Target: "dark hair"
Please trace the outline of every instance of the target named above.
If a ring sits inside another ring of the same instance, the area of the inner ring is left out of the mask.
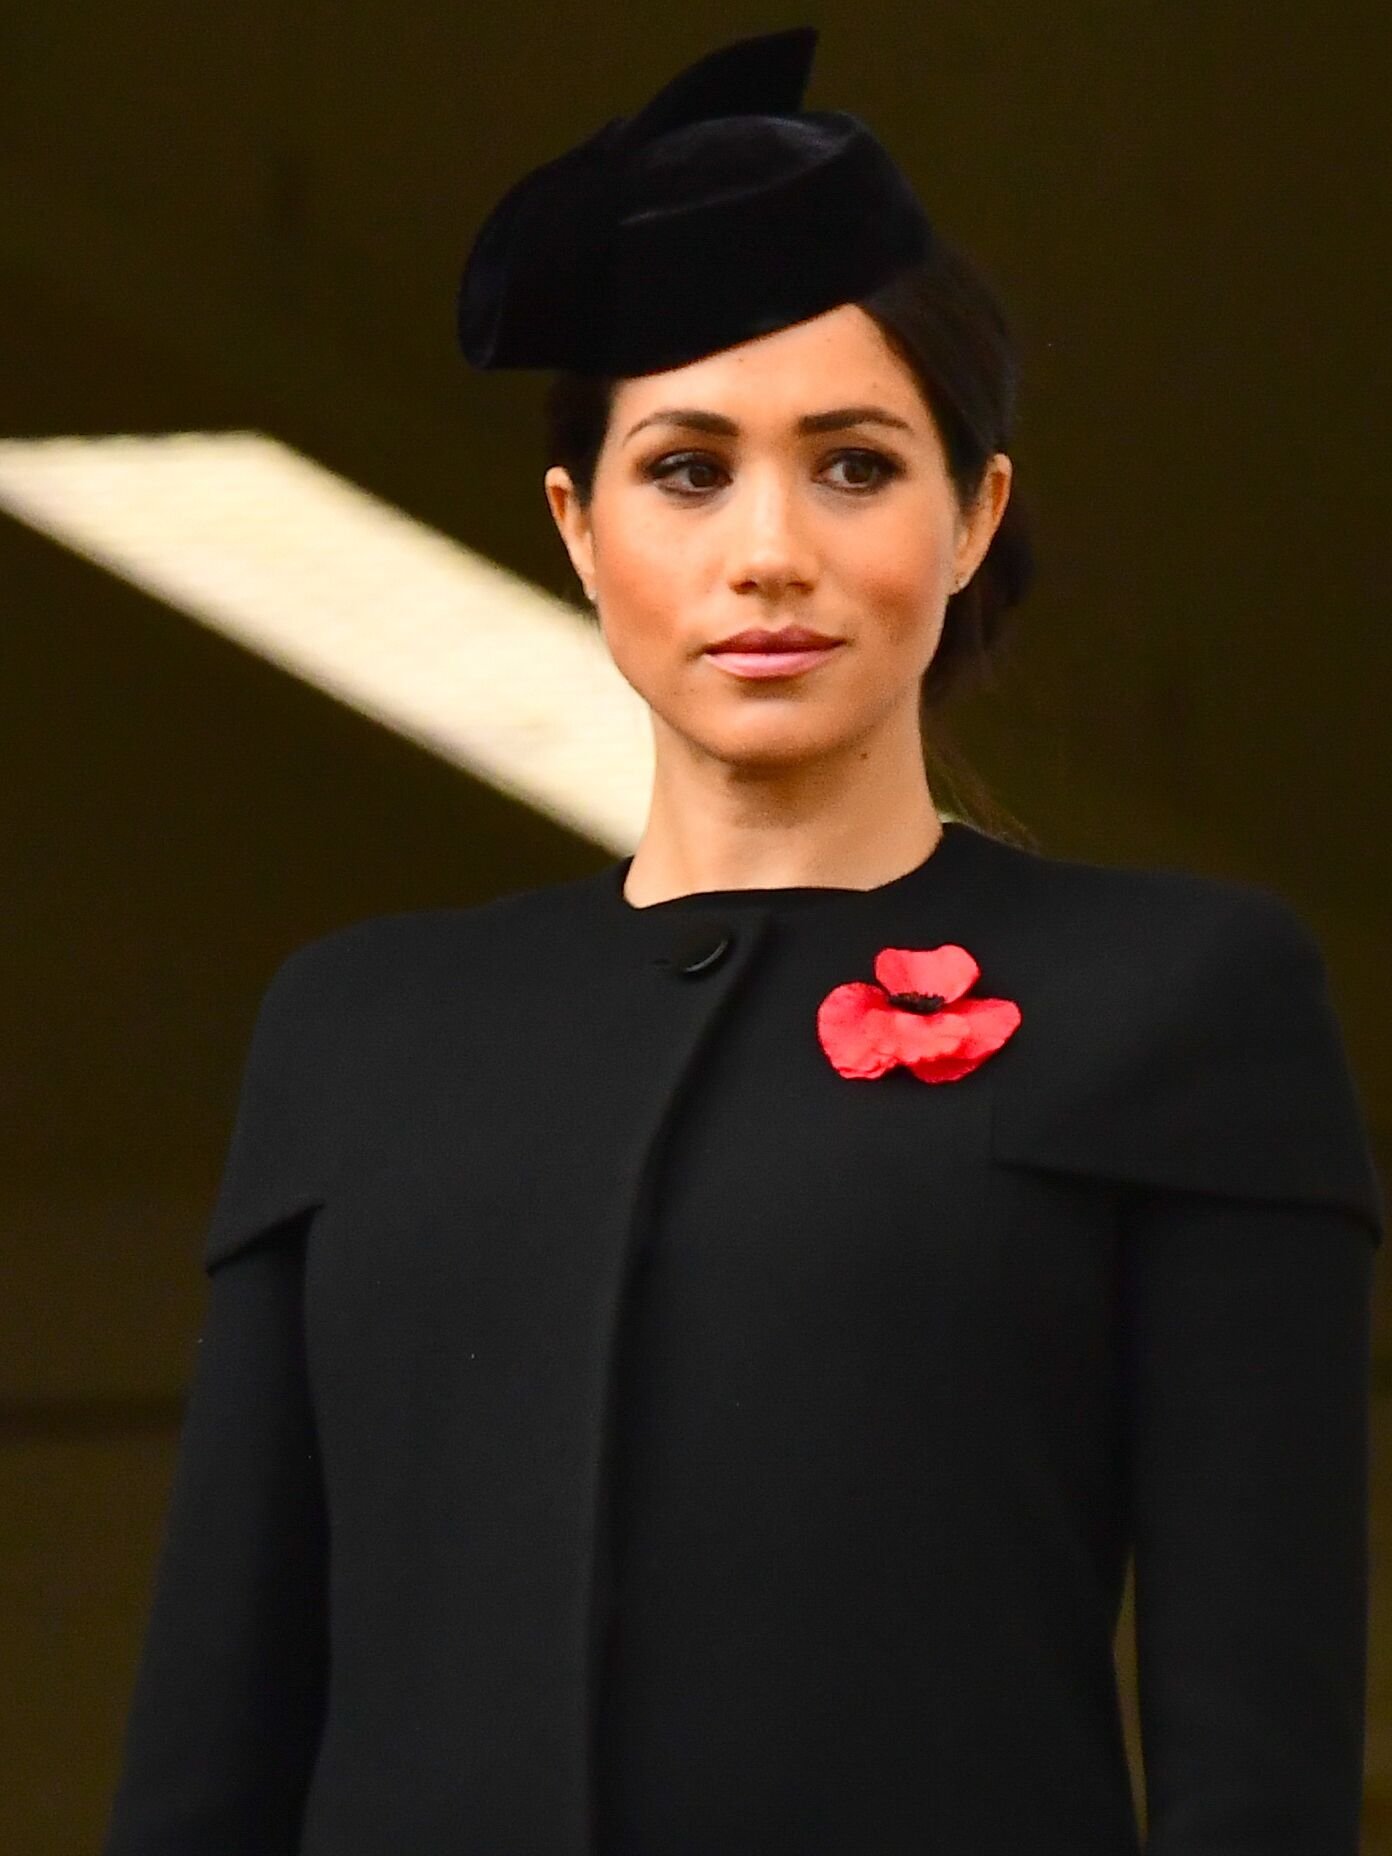
[[[939,233],[931,256],[859,302],[919,384],[938,431],[959,507],[969,508],[982,488],[987,462],[996,451],[1008,451],[1014,428],[1019,367],[1013,336],[1000,302],[979,269]],[[1007,613],[1027,594],[1035,573],[1030,527],[1015,473],[1007,505],[985,555],[968,584],[948,599],[941,638],[921,683],[920,724],[926,763],[935,781],[944,775],[954,813],[966,814],[994,835],[1034,843],[1031,834],[1003,807],[961,755],[940,710],[951,692],[991,681],[1007,635]],[[547,464],[566,468],[582,508],[588,509],[618,378],[564,371],[551,382],[545,401]]]

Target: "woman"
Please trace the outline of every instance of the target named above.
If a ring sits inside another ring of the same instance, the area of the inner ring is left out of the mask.
[[[855,118],[797,113],[816,34],[803,29],[728,45],[512,191],[475,243],[460,296],[460,339],[475,366],[556,366],[549,506],[619,666],[652,709],[657,777],[638,849],[594,876],[493,900],[355,922],[291,953],[263,998],[206,1253],[211,1292],[106,1856],[444,1856],[849,1856],[1128,1856],[1139,1849],[1110,1650],[1132,1555],[1151,1856],[1353,1856],[1358,1844],[1365,1661],[1368,1290],[1384,1212],[1317,942],[1282,898],[1251,883],[1053,858],[937,812],[922,762],[919,707],[982,654],[1029,575],[1008,457],[1011,355],[985,286],[936,238],[898,170]]]

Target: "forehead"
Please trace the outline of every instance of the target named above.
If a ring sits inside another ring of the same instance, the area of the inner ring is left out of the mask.
[[[612,423],[622,433],[638,420],[664,407],[705,407],[728,410],[745,419],[781,420],[816,404],[871,399],[911,420],[916,428],[928,424],[916,380],[871,317],[854,304],[844,304],[808,320],[761,335],[676,368],[623,379],[615,389]]]

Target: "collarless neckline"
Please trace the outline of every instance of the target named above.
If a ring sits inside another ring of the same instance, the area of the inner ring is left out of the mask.
[[[659,919],[693,909],[724,909],[745,906],[772,909],[799,907],[853,898],[886,900],[918,887],[931,876],[935,882],[951,872],[976,841],[984,841],[985,834],[961,819],[945,818],[933,848],[917,865],[884,882],[867,888],[838,885],[751,886],[691,891],[647,904],[635,904],[626,897],[623,887],[633,860],[632,854],[609,866],[608,885],[611,899],[623,917],[634,920]]]

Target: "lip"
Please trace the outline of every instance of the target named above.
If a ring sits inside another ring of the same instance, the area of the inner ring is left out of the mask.
[[[711,651],[706,653],[714,663],[736,677],[755,680],[786,677],[802,673],[829,659],[839,647],[838,641],[823,647],[803,650]]]
[[[766,651],[819,650],[841,642],[802,625],[790,625],[777,630],[759,627],[746,628],[706,648],[712,654],[722,654],[728,651],[744,653]]]

